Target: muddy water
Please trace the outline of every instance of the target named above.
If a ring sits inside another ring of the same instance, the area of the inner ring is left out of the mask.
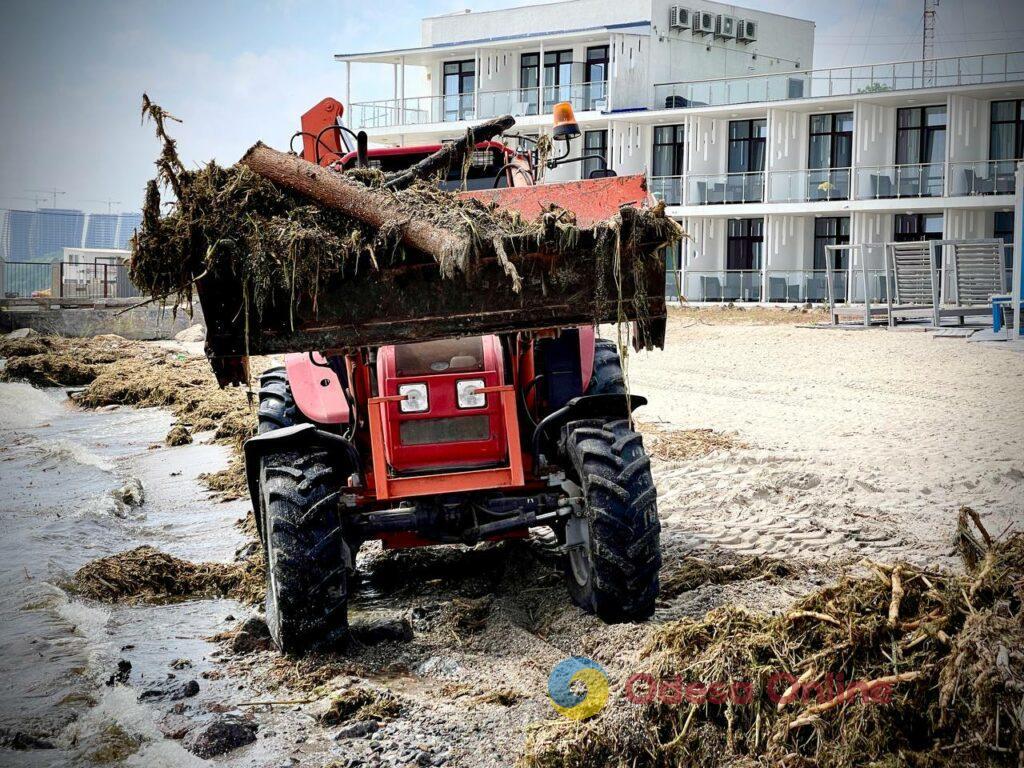
[[[199,761],[157,730],[156,721],[169,706],[139,703],[139,692],[173,675],[182,682],[197,678],[201,694],[188,702],[191,708],[238,699],[237,682],[203,679],[216,649],[206,638],[235,624],[248,610],[232,601],[205,600],[162,606],[105,606],[70,598],[61,585],[88,560],[146,543],[190,560],[229,561],[244,542],[234,523],[245,513],[245,503],[215,503],[199,486],[197,474],[222,468],[228,459],[222,447],[202,443],[171,449],[162,445],[172,417],[163,411],[114,408],[94,413],[73,408],[64,390],[39,390],[24,384],[0,384],[0,427],[5,435],[0,448],[0,604],[0,737],[41,740],[53,748],[0,750],[0,765],[94,765],[103,764],[186,765]],[[146,501],[138,508],[128,508],[111,494],[133,478],[143,485]],[[132,665],[123,685],[109,679],[122,659]],[[252,748],[245,750],[248,765],[255,755]]]

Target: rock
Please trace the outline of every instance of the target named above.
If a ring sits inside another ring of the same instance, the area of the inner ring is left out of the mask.
[[[269,650],[272,642],[268,627],[263,619],[256,617],[251,617],[243,622],[238,628],[230,643],[231,650],[235,653],[241,654],[261,650]]]
[[[190,680],[184,683],[179,683],[168,681],[158,686],[143,691],[139,695],[139,701],[156,701],[160,700],[177,701],[196,696],[199,692],[199,683],[195,680]]]
[[[187,343],[203,342],[206,338],[206,329],[203,324],[197,323],[181,331],[174,337],[176,341]]]
[[[136,478],[130,478],[121,488],[112,492],[113,497],[130,508],[140,507],[143,503],[145,498],[144,490],[141,481]]]
[[[117,671],[111,674],[106,683],[109,688],[117,684],[127,684],[132,668],[131,662],[125,659],[120,659],[118,663]]]
[[[182,743],[185,749],[203,759],[209,759],[228,752],[256,741],[256,734],[258,726],[254,723],[237,716],[219,717],[193,729],[185,736]]]
[[[257,637],[270,637],[270,632],[264,619],[254,616],[245,620],[238,629],[239,632],[245,632]]]
[[[380,726],[379,722],[375,720],[369,720],[355,722],[342,727],[334,737],[337,740],[352,738],[363,738],[376,732]]]
[[[383,618],[373,619],[364,623],[350,625],[350,633],[353,639],[365,645],[374,645],[384,642],[407,642],[413,639],[413,632],[411,624],[405,617],[398,618]]]
[[[418,666],[415,671],[418,675],[428,677],[451,678],[455,677],[461,672],[461,668],[457,661],[453,659],[434,656],[427,659]]]
[[[54,749],[54,745],[46,739],[21,731],[15,731],[6,729],[0,729],[0,747],[7,749],[19,751],[36,750],[45,750]]]
[[[180,740],[184,738],[192,727],[194,723],[188,718],[176,713],[172,712],[166,714],[157,721],[156,725],[159,731],[166,737],[175,740]]]
[[[177,670],[181,670],[192,667],[193,665],[192,661],[186,658],[180,658],[171,662],[169,666],[173,669]]]
[[[167,445],[172,447],[190,444],[194,441],[187,427],[181,424],[175,424],[169,431],[165,439]]]
[[[31,328],[22,328],[13,331],[5,335],[5,339],[15,340],[16,339],[23,339],[38,335],[37,331]]]

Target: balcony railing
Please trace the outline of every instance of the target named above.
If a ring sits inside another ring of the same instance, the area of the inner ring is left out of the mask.
[[[1015,189],[1015,169],[1020,160],[993,160],[985,161],[950,163],[949,168],[948,194],[952,196],[963,196],[1005,194],[1013,194]]]
[[[686,192],[686,204],[697,205],[762,202],[764,198],[764,172],[746,172],[739,173],[704,175],[696,175],[692,174],[687,177]]]
[[[1024,52],[1012,52],[821,69],[799,70],[781,73],[686,82],[663,83],[654,85],[654,109],[663,109],[768,102],[793,99],[927,88],[1010,82],[1024,79]]]
[[[650,190],[652,194],[656,199],[664,201],[666,205],[682,205],[684,199],[683,194],[684,180],[684,176],[654,176],[649,179]]]
[[[824,303],[828,298],[826,270],[766,270],[766,301],[776,303]],[[847,291],[847,272],[835,272],[833,276],[833,294],[843,301]]]
[[[684,274],[683,298],[690,301],[713,302],[717,301],[726,302],[732,301],[747,302],[756,302],[761,300],[762,274],[760,270],[737,270],[693,271],[687,270]]]
[[[847,167],[833,169],[809,169],[786,171],[773,171],[768,173],[767,202],[808,202],[849,199],[851,192],[851,170]]]
[[[5,262],[0,263],[0,295],[4,299],[23,298],[65,298],[88,299],[129,298],[140,296],[140,292],[129,279],[127,266],[119,264],[89,263],[85,264],[18,262]]]
[[[526,88],[435,96],[409,97],[402,99],[390,99],[352,104],[355,125],[360,128],[383,128],[492,118],[507,114],[525,116],[541,114],[538,106],[543,92],[544,113],[550,112],[555,103],[568,100],[576,111],[601,110],[606,109],[608,88],[606,81],[592,81],[537,88]]]
[[[945,167],[943,163],[873,166],[857,167],[856,172],[856,182],[855,193],[856,199],[877,199],[939,197],[944,195]]]

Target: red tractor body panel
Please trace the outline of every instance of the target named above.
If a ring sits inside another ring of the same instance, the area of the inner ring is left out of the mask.
[[[310,354],[304,353],[294,353],[285,356],[285,365],[289,382],[296,405],[305,417],[311,422],[332,425],[348,423],[350,416],[350,409],[337,374],[327,363],[326,359],[320,352]]]

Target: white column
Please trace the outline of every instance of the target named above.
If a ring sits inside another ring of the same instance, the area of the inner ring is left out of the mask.
[[[405,96],[406,72],[405,57],[401,56],[399,62],[399,66],[400,72],[398,82],[398,125],[405,125]]]
[[[544,74],[545,70],[544,63],[544,58],[545,54],[543,40],[539,44],[539,59],[538,82],[538,115],[544,115]]]
[[[345,108],[349,108],[351,101],[351,62],[347,61],[345,63]]]
[[[479,97],[481,78],[481,68],[480,49],[474,49],[474,92],[473,97],[474,111],[474,119],[478,119],[479,113]]]
[[[1022,255],[1024,251],[1024,163],[1018,163],[1016,174],[1015,220],[1014,228],[1013,261],[1011,296],[1013,311],[1013,330],[1010,338],[1019,339],[1021,335],[1021,299]]]

